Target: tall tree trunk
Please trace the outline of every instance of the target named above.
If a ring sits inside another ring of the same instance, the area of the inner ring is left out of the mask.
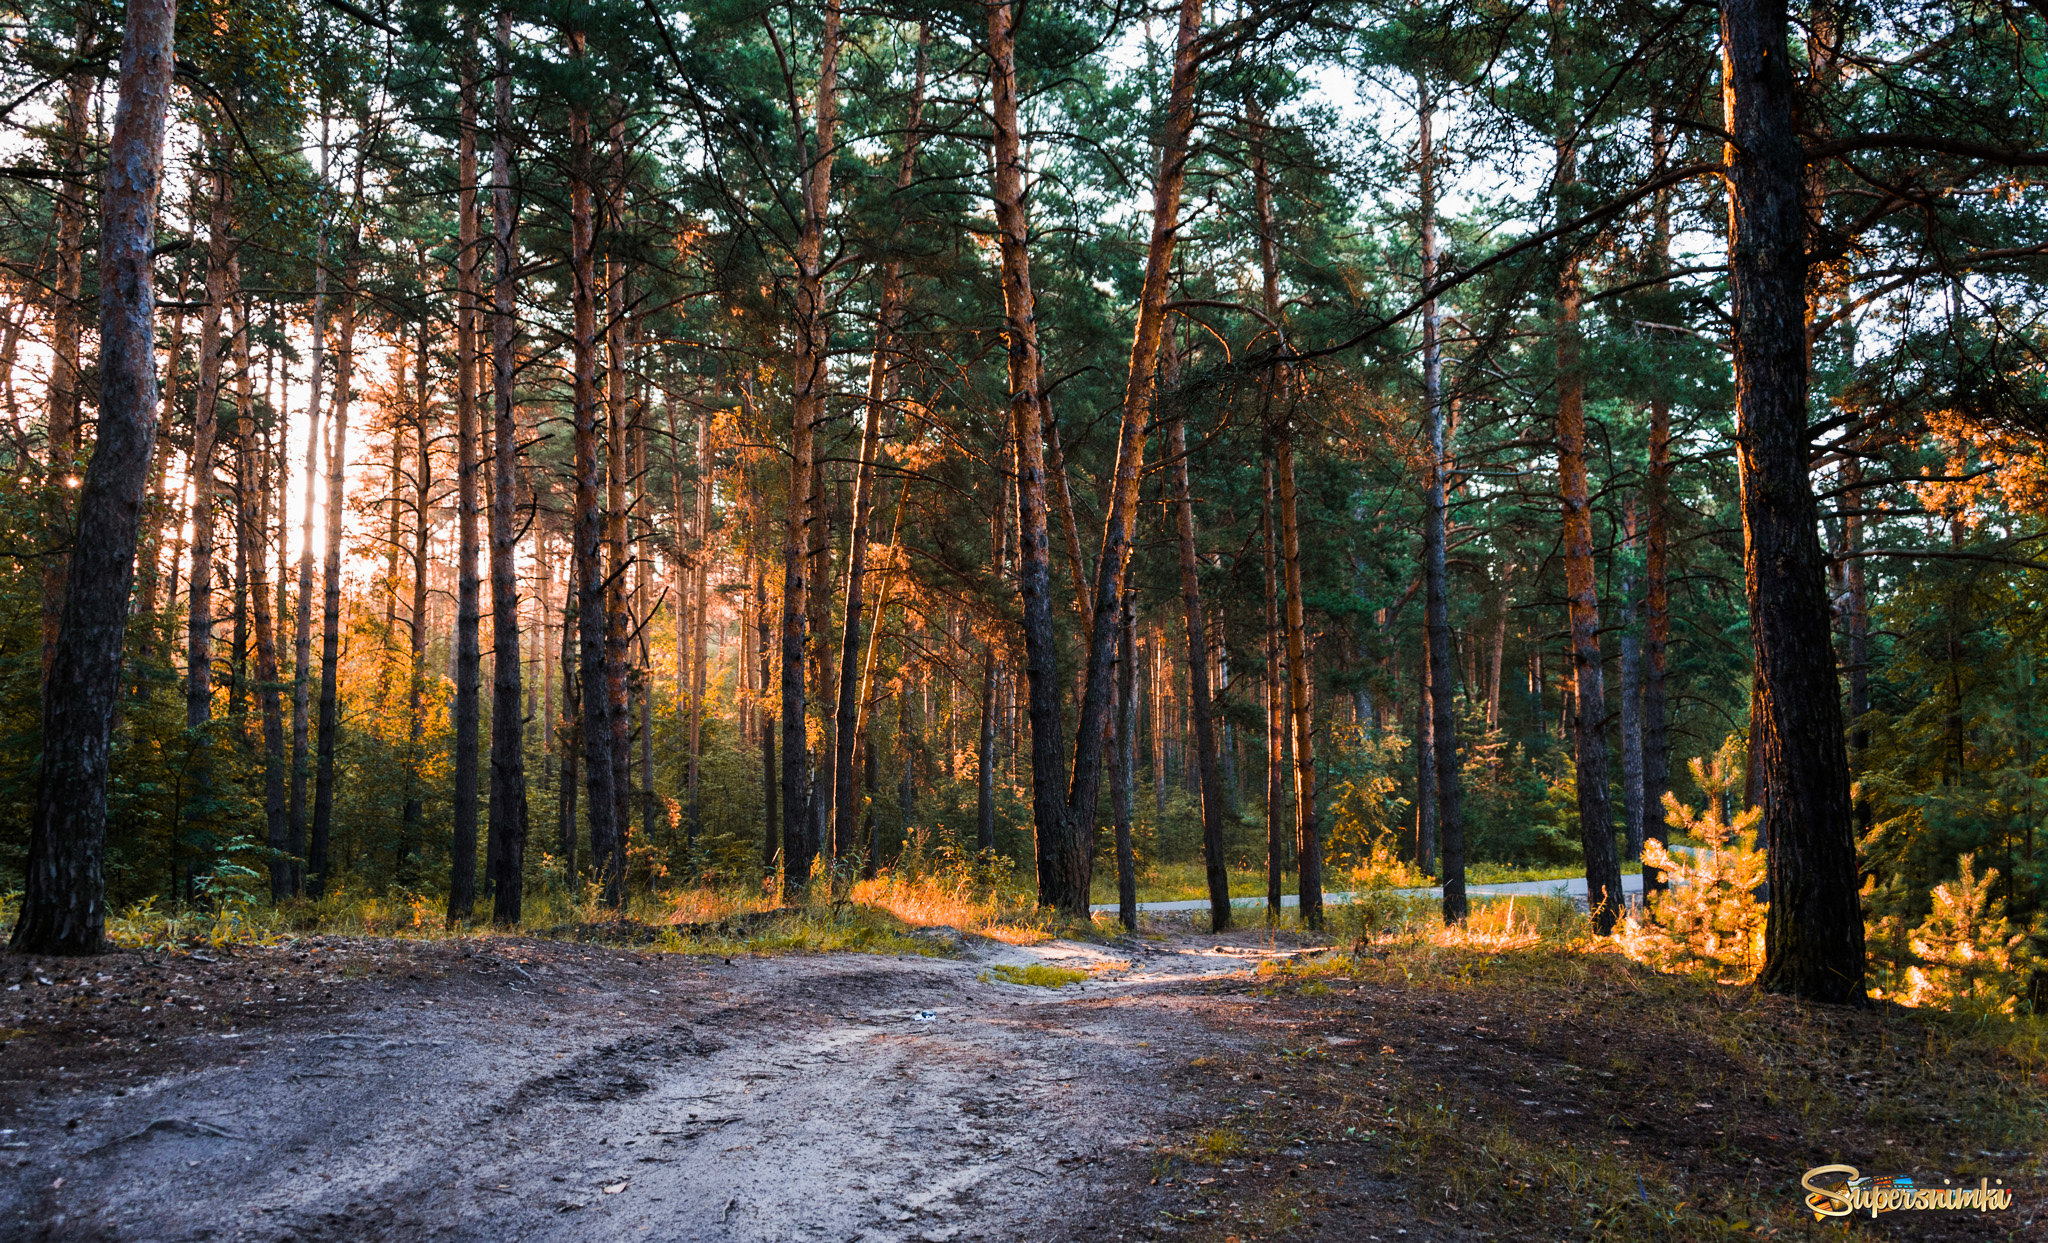
[[[128,0],[117,104],[105,184],[100,256],[99,422],[95,449],[78,493],[74,590],[68,592],[43,701],[43,760],[39,766],[20,913],[10,941],[17,953],[92,954],[102,949],[104,932],[104,838],[111,723],[116,710],[142,500],[149,473],[157,409],[152,251],[163,162],[166,108],[172,88],[175,7],[171,0]]]
[[[689,841],[693,848],[702,830],[700,794],[703,719],[706,685],[708,587],[710,544],[707,533],[711,510],[713,478],[712,416],[707,409],[699,420],[697,432],[697,469],[694,528],[697,546],[696,563],[685,571],[686,578],[694,584],[694,599],[690,602],[691,622],[690,683],[688,699],[689,721],[689,759],[687,781]]]
[[[815,432],[823,416],[828,385],[827,318],[824,284],[824,235],[837,142],[837,69],[840,46],[841,12],[838,0],[826,0],[814,114],[808,142],[799,143],[804,156],[802,223],[796,251],[795,322],[798,339],[792,409],[790,485],[784,547],[784,591],[781,641],[782,825],[785,894],[793,894],[808,885],[819,846],[809,773],[805,665],[807,645],[824,639],[809,633],[810,591],[830,589],[808,579],[809,552],[825,499],[813,494],[816,480]]]
[[[324,212],[317,226],[314,259],[314,295],[310,321],[311,349],[304,505],[298,566],[297,612],[294,621],[294,662],[291,782],[286,848],[290,858],[287,894],[303,893],[308,821],[308,786],[310,774],[310,687],[312,652],[314,515],[316,506],[321,434],[327,316],[326,218]],[[328,123],[323,114],[319,187],[325,192],[328,169]]]
[[[1043,405],[1034,290],[1031,275],[1015,49],[1017,0],[989,4],[990,97],[993,123],[991,198],[998,231],[1008,364],[1008,405],[1018,504],[1018,575],[1031,731],[1030,757],[1039,903],[1085,909],[1087,858],[1075,860],[1062,804],[1066,775],[1056,644],[1051,611]]]
[[[1321,849],[1315,789],[1313,723],[1300,558],[1298,503],[1294,466],[1292,419],[1283,415],[1277,438],[1275,468],[1279,492],[1281,551],[1285,592],[1285,622],[1295,774],[1295,817],[1300,916],[1304,928],[1319,930],[1322,926]]]
[[[1190,680],[1190,702],[1202,803],[1204,863],[1214,933],[1231,927],[1231,907],[1223,841],[1224,806],[1215,732],[1211,714],[1210,661],[1207,624],[1201,592],[1184,419],[1177,401],[1168,425],[1171,474]],[[1119,763],[1130,742],[1120,735],[1115,742]],[[1127,828],[1119,827],[1120,853]]]
[[[223,166],[215,169],[210,213],[206,305],[202,315],[191,463],[194,481],[190,554],[186,712],[188,729],[206,730],[212,719],[212,577],[214,553],[215,466],[221,374],[221,316],[231,297],[233,243],[230,194],[233,184],[224,165],[227,155],[216,149],[215,157]]]
[[[340,651],[341,568],[346,498],[347,435],[355,357],[355,338],[361,263],[359,235],[352,230],[346,247],[337,338],[334,402],[327,466],[323,590],[321,670],[312,829],[307,851],[307,894],[315,899],[324,895],[333,813],[336,750],[339,732],[338,678]],[[352,200],[360,207],[363,191],[363,160],[358,159]]]
[[[1417,773],[1417,821],[1416,826],[1417,866],[1427,874],[1438,875],[1440,850],[1438,815],[1440,805],[1437,792],[1438,767],[1435,756],[1435,744],[1431,655],[1426,637],[1420,656],[1420,667],[1415,724]]]
[[[777,803],[777,787],[778,773],[775,749],[775,731],[764,713],[760,725],[764,827],[762,862],[764,873],[772,876],[778,854],[782,846],[782,835]],[[759,680],[764,696],[770,684],[772,636],[765,564],[756,563],[753,568],[756,599],[755,617],[758,630],[757,654],[759,663]]]
[[[432,478],[430,416],[428,380],[429,342],[423,327],[414,357],[416,393],[414,403],[415,443],[412,568],[413,576],[409,618],[406,705],[408,728],[407,773],[399,874],[401,881],[417,884],[417,870],[423,861],[424,784],[425,780],[424,711],[428,626],[428,553],[431,531],[430,493]]]
[[[286,789],[278,658],[268,567],[267,541],[269,488],[263,464],[268,457],[256,433],[249,361],[250,327],[245,306],[237,327],[237,437],[240,529],[237,542],[247,553],[249,602],[253,616],[256,657],[255,681],[262,728],[266,843],[272,852],[271,881],[273,894],[285,887],[289,879],[283,857],[286,845]]]
[[[1609,934],[1623,902],[1610,799],[1593,525],[1588,482],[1583,363],[1579,322],[1583,292],[1578,256],[1568,252],[1560,258],[1557,292],[1558,318],[1556,333],[1557,406],[1556,433],[1570,640],[1576,706],[1573,727],[1577,805],[1588,879],[1588,901],[1596,933]],[[1562,0],[1551,0],[1552,46],[1556,101],[1556,185],[1559,218],[1568,218],[1576,209],[1576,109],[1573,101],[1571,40]]]
[[[170,511],[167,487],[169,450],[165,443],[167,427],[176,419],[186,320],[181,310],[171,318],[163,376],[148,508],[145,512],[139,570],[139,609],[145,618],[156,618],[164,600],[161,567],[163,545],[167,529],[176,531],[181,525]],[[146,627],[137,644],[137,664],[157,659],[156,626],[153,622]],[[181,308],[189,290],[189,267],[180,264],[176,299]],[[8,344],[0,344],[0,372],[12,366],[6,355]],[[177,589],[174,571],[167,596],[175,601]]]
[[[1083,693],[1079,707],[1072,773],[1060,829],[1050,851],[1040,842],[1040,901],[1075,916],[1087,915],[1104,741],[1110,719],[1117,612],[1135,528],[1148,424],[1153,419],[1159,356],[1190,140],[1195,120],[1196,41],[1202,16],[1201,0],[1183,0],[1153,196],[1152,226],[1124,395],[1115,463],[1097,573]]]
[[[1671,415],[1669,397],[1660,384],[1651,397],[1646,490],[1645,613],[1644,682],[1642,692],[1643,793],[1643,839],[1663,844],[1667,838],[1663,797],[1669,786],[1666,714],[1666,681],[1670,623],[1668,585]],[[1667,190],[1655,198],[1650,276],[1662,277],[1669,268],[1670,194]],[[1668,164],[1668,132],[1660,123],[1652,135],[1656,172],[1661,173]],[[1643,889],[1646,896],[1668,887],[1661,869],[1643,868]],[[1653,359],[1662,363],[1661,335],[1653,344]]]
[[[83,316],[83,234],[87,212],[87,143],[94,76],[84,68],[93,33],[92,6],[81,5],[74,29],[74,55],[80,66],[69,75],[61,122],[60,157],[71,179],[59,182],[55,200],[55,268],[51,312],[51,356],[47,409],[48,476],[45,482],[46,535],[51,546],[42,559],[42,671],[48,676],[63,613],[69,554],[64,546],[71,533],[71,494],[81,447],[80,339]]]
[[[1865,998],[1865,959],[1847,762],[1815,501],[1807,468],[1808,362],[1805,321],[1806,219],[1801,193],[1804,159],[1797,132],[1784,0],[1722,0],[1727,115],[1738,459],[1745,540],[1745,575],[1754,650],[1770,890],[1762,987],[1811,1000],[1862,1004]]]
[[[511,81],[511,10],[502,7],[497,14],[492,191],[494,282],[491,309],[491,348],[493,409],[490,544],[493,638],[493,698],[487,880],[492,892],[494,923],[507,927],[517,925],[523,917],[524,855],[528,833],[528,802],[524,764],[518,586],[516,573],[519,430],[515,418],[516,300],[511,132],[514,121]],[[544,577],[538,612],[544,621],[549,600]],[[545,638],[536,653],[545,662]]]
[[[574,578],[577,598],[578,696],[580,703],[580,760],[586,787],[592,857],[609,903],[623,901],[623,833],[618,822],[613,729],[607,694],[607,577],[604,553],[605,517],[604,507],[605,465],[599,453],[601,406],[596,377],[598,288],[595,255],[596,229],[590,127],[587,107],[577,106],[570,114],[571,168],[570,196],[575,484],[574,519]],[[567,32],[568,52],[576,60],[584,58],[586,38],[581,30]]]
[[[1267,863],[1267,922],[1278,923],[1282,906],[1286,844],[1291,824],[1285,759],[1288,715],[1282,630],[1279,619],[1280,602],[1277,536],[1275,519],[1276,489],[1271,461],[1268,457],[1262,464],[1261,541],[1265,576],[1264,605],[1265,705],[1266,737],[1265,792]]]
[[[994,789],[996,758],[996,668],[994,643],[984,642],[981,668],[979,728],[977,734],[977,832],[976,839],[978,848],[985,851],[995,849]]]
[[[474,30],[463,31],[459,91],[455,342],[458,515],[455,651],[452,867],[447,912],[451,923],[471,917],[475,902],[479,778],[481,573],[479,564],[478,345],[479,281],[477,267],[480,254],[476,191],[478,173],[475,47]],[[517,647],[515,626],[512,650],[515,669]],[[505,649],[497,649],[502,664]]]
[[[580,670],[579,639],[581,631],[581,579],[577,569],[572,546],[572,567],[565,577],[559,662],[563,678],[562,714],[557,726],[562,760],[557,790],[558,842],[566,875],[573,886],[580,881],[578,853],[579,845],[578,820],[579,777],[584,733]]]
[[[631,737],[628,644],[632,627],[628,595],[629,554],[627,480],[629,473],[627,420],[630,298],[625,264],[615,245],[607,243],[604,274],[605,488],[603,529],[605,574],[604,611],[605,628],[603,702],[611,736],[614,841],[604,854],[593,856],[600,869],[605,903],[615,907],[623,906],[627,840],[631,825]],[[622,229],[622,204],[625,191],[624,121],[614,119],[610,134],[612,154],[602,225],[615,237]]]
[[[1634,627],[1637,612],[1633,571],[1622,576],[1621,589],[1619,656],[1620,699],[1619,714],[1621,741],[1624,859],[1639,862],[1642,853],[1644,821],[1644,785],[1641,698],[1641,646]],[[1636,512],[1633,498],[1625,504],[1623,549],[1632,561],[1636,540]]]
[[[1136,648],[1134,616],[1128,592],[1119,608],[1117,672],[1117,723],[1114,732],[1115,761],[1112,777],[1112,800],[1114,817],[1119,919],[1127,930],[1136,931],[1137,911],[1133,825],[1133,812],[1136,758]],[[1227,883],[1222,902],[1222,917],[1219,923],[1212,882],[1212,925],[1215,930],[1229,927]]]
[[[1448,616],[1446,476],[1448,472],[1438,306],[1432,297],[1422,307],[1423,401],[1429,459],[1426,467],[1424,536],[1425,624],[1428,654],[1431,754],[1441,849],[1442,915],[1447,924],[1461,923],[1469,912],[1465,891],[1465,850],[1452,678],[1452,643]],[[1421,236],[1422,282],[1425,290],[1434,284],[1437,276],[1436,187],[1433,142],[1435,100],[1426,81],[1418,77],[1420,97]]]
[[[884,265],[867,394],[863,437],[850,524],[841,642],[832,806],[835,856],[846,857],[854,848],[858,811],[854,794],[853,757],[861,705],[861,679],[857,676],[863,607],[862,590],[869,544],[874,480],[881,425],[891,388],[890,352],[895,348],[893,337],[904,294],[901,256],[893,253]],[[899,161],[896,185],[898,194],[904,194],[913,182],[924,92],[928,27],[921,24],[916,56],[915,81],[906,119],[904,148]]]

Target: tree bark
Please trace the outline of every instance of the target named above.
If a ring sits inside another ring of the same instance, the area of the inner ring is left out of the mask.
[[[337,339],[333,423],[328,455],[324,551],[321,674],[313,820],[307,852],[307,894],[316,899],[324,895],[332,822],[336,749],[339,733],[338,679],[340,651],[341,567],[346,498],[347,435],[354,365],[359,282],[361,274],[360,236],[352,229],[346,251]],[[362,202],[365,160],[358,159],[352,198],[358,206]]]
[[[1278,479],[1282,560],[1286,598],[1284,617],[1287,647],[1295,774],[1295,821],[1300,917],[1303,927],[1315,930],[1322,928],[1321,847],[1316,803],[1312,709],[1308,676],[1304,602],[1302,596],[1298,510],[1291,419],[1283,416],[1277,436],[1275,470]]]
[[[1223,840],[1224,803],[1210,699],[1208,633],[1199,579],[1199,569],[1184,419],[1177,404],[1168,426],[1171,473],[1190,679],[1190,704],[1202,802],[1204,862],[1214,933],[1230,929],[1232,916]],[[1128,838],[1128,809],[1119,813],[1119,860]],[[1131,740],[1119,733],[1115,741],[1120,764]],[[1129,799],[1119,788],[1119,796]]]
[[[631,830],[631,745],[629,639],[633,626],[628,598],[629,551],[628,452],[628,400],[630,296],[625,262],[613,243],[607,243],[604,280],[605,486],[603,536],[605,550],[604,633],[602,698],[610,735],[614,836],[604,854],[592,853],[603,883],[603,901],[616,908],[623,907],[627,841]],[[624,121],[614,119],[610,134],[612,158],[602,223],[610,235],[617,236],[624,226],[620,208],[625,191]]]
[[[450,923],[471,918],[475,902],[478,806],[481,655],[479,630],[481,621],[480,522],[477,386],[479,289],[477,266],[480,252],[476,194],[478,167],[476,144],[477,117],[473,30],[464,30],[459,87],[455,343],[458,518],[455,650],[452,865],[447,912]],[[517,647],[515,627],[512,648],[515,668]]]
[[[118,96],[105,183],[100,262],[99,422],[95,450],[79,490],[74,587],[68,592],[43,699],[43,760],[38,770],[21,909],[10,943],[18,953],[91,954],[102,949],[104,934],[104,839],[111,722],[116,711],[142,501],[148,480],[157,411],[152,251],[163,162],[166,111],[172,87],[175,6],[171,0],[127,0]]]
[[[511,131],[514,121],[511,78],[511,10],[502,7],[497,14],[492,200],[495,271],[491,310],[493,419],[490,536],[493,638],[493,697],[487,879],[492,892],[494,923],[509,927],[523,919],[524,858],[529,826],[521,697],[523,671],[520,659],[519,604],[516,570],[518,463],[518,429],[515,417],[516,307],[518,288],[515,272]],[[543,588],[539,612],[544,617],[549,600]]]
[[[1416,851],[1418,868],[1430,875],[1437,875],[1440,850],[1438,815],[1440,805],[1436,788],[1438,769],[1435,758],[1435,746],[1431,654],[1426,635],[1421,653],[1415,724],[1417,773],[1417,800]]]
[[[1105,734],[1110,718],[1117,612],[1135,528],[1148,425],[1153,418],[1159,356],[1191,134],[1195,123],[1196,41],[1202,17],[1201,0],[1183,0],[1153,196],[1152,225],[1123,402],[1116,457],[1096,579],[1083,694],[1079,707],[1071,778],[1058,841],[1051,853],[1040,847],[1040,901],[1077,917],[1087,915]]]
[[[1642,693],[1643,798],[1643,840],[1665,843],[1667,830],[1662,799],[1669,786],[1666,714],[1666,682],[1670,622],[1668,588],[1671,416],[1669,398],[1660,384],[1651,397],[1646,489],[1645,612],[1644,678]],[[1661,277],[1669,268],[1670,194],[1665,191],[1655,199],[1650,275]],[[1652,135],[1657,172],[1668,164],[1668,132],[1660,125]],[[1669,887],[1661,869],[1644,866],[1643,891],[1646,896]],[[1653,344],[1653,359],[1662,362],[1662,348]]]
[[[608,903],[623,901],[623,836],[617,818],[615,747],[607,690],[607,578],[604,551],[604,513],[605,463],[599,452],[601,405],[596,378],[598,286],[595,265],[596,220],[588,108],[580,105],[571,110],[570,229],[575,480],[573,529],[579,673],[577,684],[581,723],[579,757],[585,782],[591,851]],[[585,56],[586,35],[580,29],[566,32],[569,57],[580,62]]]
[[[1003,0],[988,5],[993,174],[991,194],[998,233],[1008,358],[1008,408],[1017,486],[1018,577],[1026,668],[1038,902],[1071,910],[1087,908],[1087,849],[1077,861],[1063,802],[1066,773],[1056,643],[1051,610],[1043,405],[1034,290],[1031,279],[1015,49],[1017,0]]]
[[[825,500],[816,494],[815,432],[824,415],[829,382],[827,305],[824,287],[824,236],[837,143],[837,69],[840,46],[841,12],[838,0],[826,0],[811,143],[801,143],[805,156],[801,229],[796,250],[795,322],[798,339],[792,407],[790,486],[784,546],[784,591],[781,641],[782,825],[785,894],[793,895],[808,885],[818,849],[816,810],[812,805],[805,677],[806,646],[825,640],[809,633],[810,591],[830,589],[807,576],[810,551]]]
[[[1265,577],[1264,606],[1266,756],[1267,920],[1277,924],[1282,908],[1286,841],[1291,825],[1285,757],[1288,718],[1283,634],[1279,619],[1280,601],[1277,537],[1274,515],[1276,486],[1270,457],[1262,463],[1263,483],[1261,518],[1261,539]]]
[[[253,617],[256,652],[256,696],[261,712],[266,844],[274,854],[270,870],[273,893],[284,888],[289,878],[285,861],[287,813],[282,714],[277,645],[269,579],[267,547],[269,489],[262,462],[268,457],[256,435],[249,359],[250,327],[245,306],[236,332],[238,485],[240,490],[238,545],[247,552],[248,595]]]
[[[427,672],[428,553],[431,531],[430,497],[432,478],[430,412],[428,381],[429,343],[423,325],[415,355],[414,433],[415,439],[412,570],[413,578],[409,616],[406,706],[408,725],[406,772],[407,799],[404,806],[399,875],[401,883],[418,884],[418,868],[423,861],[424,795],[426,757],[424,742],[424,695]]]
[[[215,169],[209,225],[207,304],[202,314],[191,462],[194,481],[191,522],[188,622],[186,712],[188,730],[204,731],[212,719],[212,578],[214,551],[215,466],[221,374],[221,316],[231,296],[233,241],[231,214],[232,182],[224,165],[226,153],[216,150],[215,157],[223,166]],[[203,748],[203,737],[194,742]]]
[[[1746,588],[1754,653],[1770,891],[1762,987],[1815,1001],[1861,1004],[1865,999],[1865,961],[1847,760],[1815,503],[1807,467],[1806,217],[1802,202],[1803,157],[1797,132],[1784,0],[1722,0],[1722,28],[1727,111],[1734,355]]]
[[[1556,430],[1569,627],[1576,707],[1573,723],[1577,807],[1587,871],[1589,907],[1595,932],[1604,936],[1612,930],[1623,901],[1610,798],[1593,526],[1589,495],[1580,318],[1583,289],[1578,257],[1568,251],[1560,258],[1557,293],[1556,363],[1558,392]],[[1558,114],[1556,130],[1557,196],[1560,219],[1575,210],[1577,117],[1571,91],[1572,67],[1562,0],[1551,0],[1553,61]]]
[[[778,773],[775,748],[775,731],[764,714],[760,725],[764,830],[762,862],[764,873],[772,875],[782,842],[777,802],[777,785]],[[773,637],[770,619],[766,567],[757,563],[754,569],[756,600],[755,618],[758,630],[757,652],[759,664],[759,680],[764,696],[770,683]]]
[[[1438,831],[1441,843],[1442,915],[1447,924],[1462,923],[1469,912],[1465,891],[1465,850],[1452,678],[1452,646],[1448,615],[1446,478],[1448,467],[1442,385],[1442,364],[1437,301],[1430,297],[1422,307],[1423,397],[1428,459],[1426,468],[1424,533],[1425,623],[1428,656],[1431,744]],[[1421,102],[1419,159],[1421,170],[1421,282],[1427,290],[1437,277],[1436,184],[1433,143],[1435,101],[1425,80],[1418,79]]]
[[[1137,909],[1133,828],[1133,808],[1135,793],[1137,697],[1135,620],[1128,593],[1120,607],[1117,665],[1117,723],[1114,731],[1115,765],[1112,777],[1112,800],[1114,816],[1119,918],[1126,930],[1136,931]],[[1226,917],[1221,927],[1227,927],[1228,894],[1226,889],[1224,900]],[[1214,917],[1214,900],[1212,895],[1212,921]]]
[[[60,158],[73,179],[59,183],[55,199],[55,272],[50,319],[51,349],[47,412],[48,470],[45,482],[46,534],[53,546],[44,553],[42,569],[42,671],[48,677],[63,613],[70,553],[63,543],[72,534],[71,493],[81,447],[82,431],[79,355],[83,312],[83,236],[88,207],[86,199],[87,143],[94,76],[83,69],[93,32],[91,6],[81,5],[74,29],[74,55],[81,67],[69,75],[61,121]]]
[[[321,433],[327,315],[326,219],[324,213],[316,229],[314,264],[314,295],[310,321],[310,369],[304,507],[298,568],[297,612],[294,621],[294,662],[291,783],[286,848],[290,861],[286,895],[303,893],[308,820],[308,786],[310,774],[310,684],[312,655],[313,539]],[[328,179],[327,122],[323,115],[319,185],[324,193]]]
[[[839,674],[833,796],[834,856],[847,858],[854,849],[857,820],[853,760],[861,706],[862,679],[857,676],[863,611],[862,593],[870,535],[873,488],[882,419],[890,393],[891,373],[889,358],[904,293],[901,256],[893,253],[884,265],[866,401],[865,423],[850,523]],[[904,148],[899,161],[896,185],[898,195],[908,192],[914,177],[925,80],[928,27],[921,25],[916,57],[915,81],[906,119]]]

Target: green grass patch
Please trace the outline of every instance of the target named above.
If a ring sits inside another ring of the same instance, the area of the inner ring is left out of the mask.
[[[1086,980],[1088,972],[1036,963],[1021,967],[1006,964],[993,966],[978,976],[983,983],[993,979],[1012,984],[1057,989]]]

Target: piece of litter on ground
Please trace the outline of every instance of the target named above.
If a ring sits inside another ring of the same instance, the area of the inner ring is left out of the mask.
[[[603,1190],[605,1194],[612,1195],[619,1194],[625,1191],[629,1185],[626,1181],[604,1186]]]
[[[923,1010],[913,1016],[913,1021],[920,1022],[931,1022],[936,1020],[937,1016],[935,1012],[930,1010]]]

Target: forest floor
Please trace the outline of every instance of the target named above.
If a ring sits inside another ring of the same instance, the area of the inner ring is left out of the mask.
[[[1853,1225],[1860,1236],[1949,1240],[2043,1238],[2048,1072],[2039,1026],[1881,1008],[1852,1014],[1649,973],[1613,955],[1540,944],[1405,942],[1340,947],[1288,932],[1211,935],[1159,920],[1142,937],[1017,947],[934,929],[918,935],[932,953],[703,956],[510,936],[433,940],[308,936],[282,945],[115,952],[93,960],[0,958],[0,1240],[851,1240],[1310,1239],[1394,1243],[1478,1239],[1842,1237],[1845,1225],[1800,1212],[1797,1182],[1808,1166],[1845,1161],[1870,1173],[2000,1179],[2019,1194],[2008,1212],[1896,1213]]]

